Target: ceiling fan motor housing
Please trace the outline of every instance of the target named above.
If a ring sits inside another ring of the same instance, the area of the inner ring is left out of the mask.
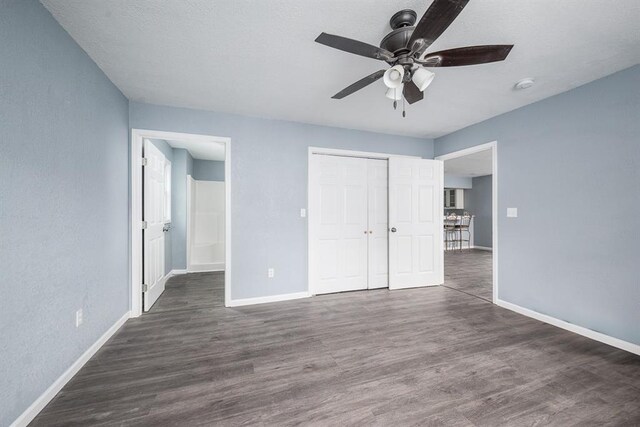
[[[394,14],[389,21],[392,31],[384,37],[379,46],[397,55],[409,51],[407,46],[413,32],[417,16],[415,11],[408,9],[404,9]]]

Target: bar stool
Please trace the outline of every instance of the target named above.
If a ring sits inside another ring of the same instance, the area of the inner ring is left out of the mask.
[[[456,225],[458,216],[454,214],[450,214],[444,218],[445,245],[445,250],[449,250],[452,244],[455,250],[455,244],[457,241],[457,229]]]
[[[462,250],[463,248],[463,242],[467,242],[469,250],[470,248],[470,240],[471,236],[470,229],[470,225],[473,218],[468,212],[464,212],[463,216],[460,219],[460,224],[456,226],[459,234],[459,249]],[[464,235],[466,231],[468,239],[464,239]]]

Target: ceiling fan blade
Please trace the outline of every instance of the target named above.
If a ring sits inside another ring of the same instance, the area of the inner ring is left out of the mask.
[[[422,38],[422,43],[416,51],[419,54],[425,51],[448,27],[452,23],[467,4],[469,0],[434,0],[431,5],[419,21],[414,30],[407,46],[413,50],[414,42]]]
[[[331,97],[334,99],[341,99],[363,88],[380,79],[384,74],[386,70],[380,70],[367,76],[356,82],[347,87],[333,96]]]
[[[404,84],[403,94],[406,100],[411,104],[412,104],[421,100],[424,98],[424,94],[418,88],[413,81],[409,81]]]
[[[388,60],[393,58],[393,54],[387,50],[362,42],[340,36],[328,34],[323,32],[314,40],[317,42],[324,45],[347,52],[370,58],[382,60]]]
[[[513,47],[513,45],[485,45],[481,46],[473,46],[451,49],[427,54],[424,59],[420,61],[425,63],[424,65],[428,67],[441,67],[462,66],[488,63],[501,61],[505,59]]]

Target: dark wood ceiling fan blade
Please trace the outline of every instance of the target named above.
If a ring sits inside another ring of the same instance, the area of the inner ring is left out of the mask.
[[[424,98],[424,94],[418,88],[413,81],[409,81],[404,84],[403,94],[408,103],[412,104],[421,100]]]
[[[513,45],[484,45],[482,46],[473,46],[451,49],[427,54],[422,62],[426,62],[425,66],[432,67],[440,67],[463,66],[488,63],[501,61],[505,59],[513,47]]]
[[[347,52],[374,59],[385,60],[393,58],[393,54],[386,50],[366,43],[336,35],[328,34],[323,32],[314,40],[317,42],[324,45]]]
[[[363,88],[380,79],[384,74],[386,70],[380,70],[372,74],[363,78],[347,87],[333,96],[331,97],[334,99],[341,99]]]
[[[429,7],[416,26],[414,30],[407,46],[413,50],[413,43],[422,38],[422,44],[417,50],[418,55],[426,50],[449,26],[457,17],[467,4],[469,0],[434,0],[430,7]]]

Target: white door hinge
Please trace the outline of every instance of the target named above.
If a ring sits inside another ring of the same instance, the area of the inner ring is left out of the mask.
[[[142,229],[146,229],[148,224],[147,225],[147,221],[142,221],[141,223],[141,227]]]
[[[146,284],[142,284],[142,291],[144,292],[148,292],[148,285]]]
[[[148,162],[147,158],[145,158],[143,157],[141,161],[142,165],[143,166],[147,166]]]

